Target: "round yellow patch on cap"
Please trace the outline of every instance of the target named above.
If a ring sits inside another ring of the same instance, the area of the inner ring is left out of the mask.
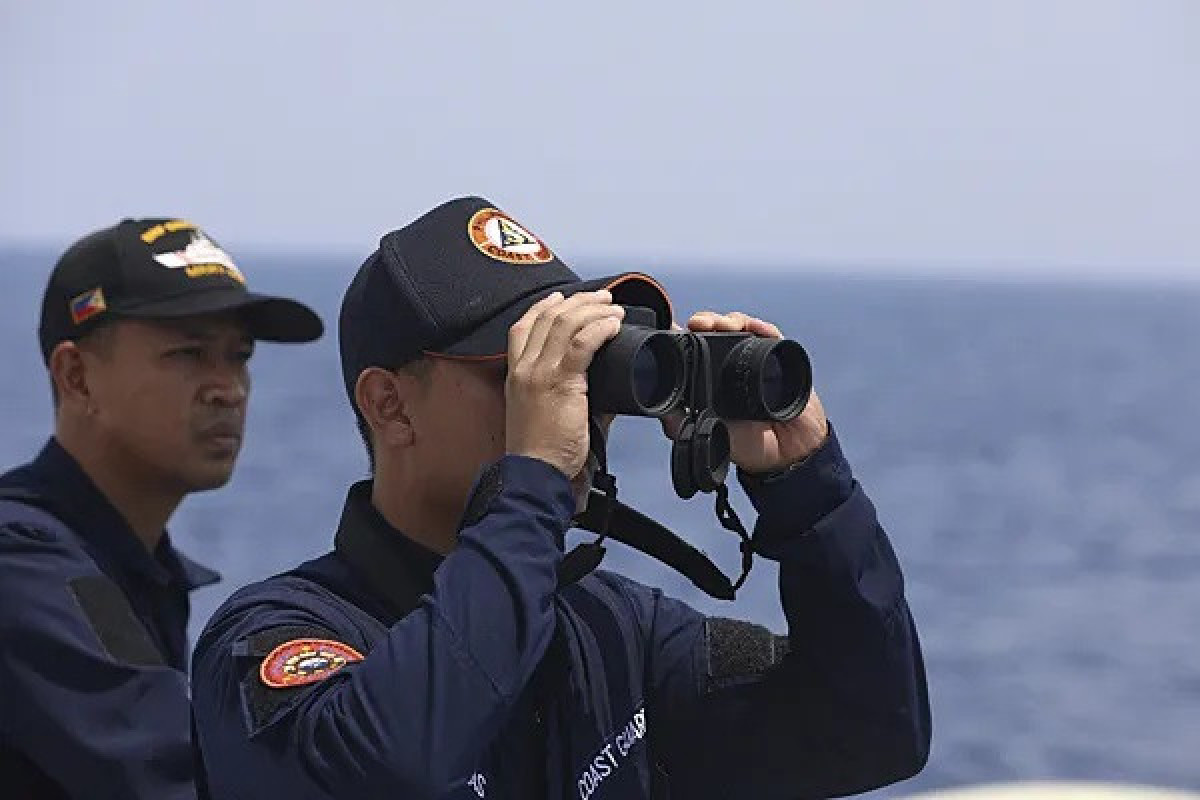
[[[546,245],[537,237],[506,214],[494,208],[485,208],[474,213],[468,223],[468,235],[475,246],[488,257],[512,264],[539,264],[551,261],[554,256]]]

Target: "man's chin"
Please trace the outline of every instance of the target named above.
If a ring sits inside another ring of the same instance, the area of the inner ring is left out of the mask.
[[[234,469],[234,462],[227,462],[209,463],[198,468],[190,470],[183,478],[188,492],[198,492],[214,490],[225,486],[230,482]]]

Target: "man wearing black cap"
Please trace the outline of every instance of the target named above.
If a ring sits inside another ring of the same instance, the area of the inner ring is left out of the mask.
[[[185,494],[221,487],[231,475],[241,443],[249,382],[247,367],[255,339],[301,343],[319,338],[323,324],[313,311],[295,301],[251,293],[231,257],[194,225],[180,219],[128,220],[85,237],[66,250],[53,271],[43,299],[39,335],[55,401],[55,433],[33,461],[0,477],[0,795],[16,798],[196,798],[186,676],[188,591],[215,582],[219,576],[175,550],[163,529]]]
[[[617,574],[596,570],[580,577],[563,568],[563,538],[591,482],[587,369],[595,352],[618,332],[627,305],[649,309],[661,329],[670,326],[671,308],[659,284],[641,274],[582,282],[529,230],[481,198],[463,197],[386,236],[352,281],[343,301],[340,325],[343,377],[373,458],[373,479],[351,486],[331,553],[237,593],[216,612],[196,646],[193,686],[197,731],[214,797],[396,798],[789,798],[855,793],[907,777],[920,769],[928,753],[929,711],[920,652],[895,556],[816,399],[790,423],[731,423],[732,457],[758,514],[754,551],[778,562],[789,638],[748,623],[711,618]],[[693,331],[733,330],[778,337],[778,328],[745,315],[701,313],[689,320]]]

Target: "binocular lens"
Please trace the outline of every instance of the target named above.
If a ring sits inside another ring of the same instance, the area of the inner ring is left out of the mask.
[[[662,406],[680,385],[682,377],[682,366],[677,351],[667,338],[659,336],[647,339],[634,357],[632,368],[632,379],[634,396],[638,404],[644,409],[656,409]]]
[[[631,326],[622,326],[620,333],[598,351],[588,372],[589,394],[593,409],[598,412],[644,416],[662,416],[675,408],[686,389],[684,357],[671,333]]]
[[[763,404],[770,415],[783,415],[788,413],[794,405],[804,401],[799,407],[798,411],[802,411],[811,391],[811,383],[809,362],[802,351],[797,352],[781,341],[772,349],[763,362],[760,375],[760,389]]]
[[[771,353],[767,357],[763,365],[761,377],[761,392],[764,403],[769,410],[775,411],[787,403],[787,396],[784,371],[783,366],[777,354]]]
[[[811,370],[807,355],[800,345],[792,341],[755,338],[712,337],[708,342],[717,356],[720,377],[714,403],[724,419],[753,419],[782,421],[793,418],[803,410],[811,390]]]

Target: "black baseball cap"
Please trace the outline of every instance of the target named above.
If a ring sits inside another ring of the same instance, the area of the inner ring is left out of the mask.
[[[557,290],[565,295],[609,288],[616,303],[652,309],[658,328],[670,328],[673,310],[664,288],[649,275],[633,272],[584,281],[556,256],[538,236],[480,196],[450,200],[406,226],[383,236],[378,247],[358,270],[344,296],[339,319],[340,350],[346,388],[353,404],[355,384],[362,371],[370,367],[397,368],[423,355],[465,360],[498,360],[506,358],[509,328],[537,301]]]
[[[124,219],[116,225],[89,234],[71,245],[58,261],[50,277],[43,300],[39,332],[42,353],[46,359],[59,342],[77,339],[107,321],[123,318],[174,318],[233,310],[240,311],[256,339],[281,342],[307,342],[320,338],[324,327],[318,315],[308,307],[291,299],[249,292],[245,278],[228,253],[194,224],[177,218]]]

